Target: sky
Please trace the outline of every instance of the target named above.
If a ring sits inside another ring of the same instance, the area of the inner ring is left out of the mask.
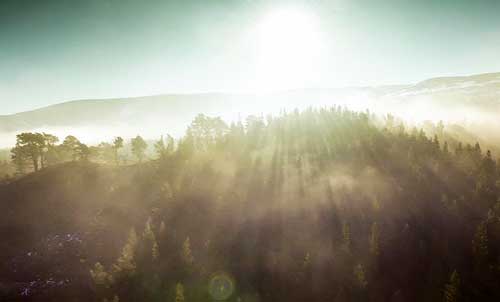
[[[1,0],[0,5],[0,115],[15,113],[75,99],[114,98],[169,93],[227,92],[254,92],[315,87],[365,86],[414,83],[431,77],[462,75],[500,71],[500,0],[418,0],[310,0],[282,1],[260,0],[85,0]]]

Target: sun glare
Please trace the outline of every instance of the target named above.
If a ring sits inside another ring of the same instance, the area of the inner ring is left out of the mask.
[[[310,12],[297,9],[284,9],[271,12],[263,17],[258,24],[256,29],[257,57],[257,85],[259,90],[269,91],[293,88],[298,88],[307,86],[314,75],[314,69],[317,62],[321,49],[321,39],[318,21],[316,16]]]

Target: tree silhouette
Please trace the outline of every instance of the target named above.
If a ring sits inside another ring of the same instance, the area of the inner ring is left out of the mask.
[[[371,227],[370,246],[370,251],[374,256],[378,256],[380,252],[380,232],[378,224],[375,222],[373,222]]]
[[[114,156],[115,162],[118,166],[119,163],[119,149],[123,148],[123,142],[124,142],[123,138],[119,137],[117,137],[113,140],[113,144],[112,147],[114,152]]]
[[[175,302],[183,302],[185,301],[184,294],[184,288],[182,284],[183,283],[177,283],[176,287],[176,291]]]
[[[118,258],[116,262],[113,266],[113,273],[124,276],[130,276],[134,274],[136,270],[135,256],[138,242],[138,238],[134,228],[130,232],[126,243],[122,250],[120,257]]]
[[[147,149],[147,144],[144,139],[140,136],[139,135],[134,138],[131,139],[132,152],[134,155],[138,160],[140,163],[144,159],[145,153],[146,147]]]
[[[55,144],[59,141],[58,137],[55,136],[51,134],[45,133],[43,133],[44,142],[44,146],[42,149],[41,158],[40,162],[42,168],[46,166],[49,158],[51,162],[56,162],[57,160],[57,155],[56,148]]]
[[[32,164],[35,171],[38,171],[40,166],[46,142],[44,135],[40,133],[21,133],[16,136],[16,146],[11,150],[12,154],[12,158],[14,162],[18,165],[19,169],[22,170],[24,161],[30,160]]]
[[[190,239],[188,236],[183,243],[182,252],[182,258],[185,264],[189,267],[191,267],[192,266],[194,262],[194,258],[192,254],[191,247]]]
[[[445,287],[443,297],[443,301],[446,302],[457,302],[459,297],[460,279],[458,272],[455,269],[451,274],[449,282]]]
[[[74,151],[75,152],[75,156],[81,161],[88,161],[90,154],[90,148],[86,145],[82,143],[78,143]]]
[[[499,278],[500,223],[499,164],[494,158],[497,149],[482,152],[472,139],[461,141],[437,125],[427,124],[425,130],[403,124],[394,117],[390,128],[375,116],[335,107],[281,113],[267,119],[257,116],[232,124],[228,130],[216,119],[199,115],[186,135],[176,140],[170,137],[161,138],[155,145],[155,160],[128,167],[92,168],[100,165],[64,165],[0,186],[7,224],[23,229],[27,218],[37,217],[37,232],[52,239],[54,232],[70,233],[81,229],[84,238],[74,255],[66,257],[71,241],[64,241],[62,246],[52,244],[50,253],[25,256],[27,245],[17,241],[31,241],[20,232],[16,242],[5,235],[5,259],[27,259],[22,273],[7,271],[4,276],[16,278],[32,268],[35,279],[46,270],[31,266],[31,261],[47,258],[47,278],[68,273],[58,268],[59,264],[92,278],[94,289],[104,288],[96,297],[111,299],[117,293],[123,302],[144,301],[184,300],[184,287],[177,291],[177,283],[186,285],[189,300],[210,301],[205,285],[219,270],[231,275],[222,285],[238,284],[234,301],[368,301],[500,301]],[[42,134],[44,140],[38,162],[52,163],[44,149],[52,145],[60,161],[84,159],[78,139],[73,137],[58,145]],[[115,144],[105,143],[89,148],[88,160],[111,162],[117,159]],[[20,143],[12,152],[13,161],[19,159],[19,170],[29,170],[33,164],[27,147]],[[124,244],[109,238],[121,238],[122,229],[144,226],[138,237],[132,230]],[[460,277],[446,269],[451,265],[460,269]],[[74,284],[87,290],[88,284],[72,278]],[[67,200],[84,201],[75,208]],[[72,289],[60,289],[72,294]],[[78,262],[83,258],[94,260]]]
[[[76,161],[79,157],[78,150],[80,147],[81,143],[75,136],[69,135],[64,139],[64,140],[61,146],[62,151],[64,154],[65,159]]]

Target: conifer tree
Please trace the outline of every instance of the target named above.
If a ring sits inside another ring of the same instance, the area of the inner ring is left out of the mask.
[[[141,163],[144,158],[146,149],[147,149],[147,144],[146,142],[141,136],[137,135],[136,137],[131,139],[132,152],[134,155],[138,160]]]
[[[152,242],[156,241],[155,235],[153,231],[152,224],[152,219],[153,218],[149,217],[145,225],[145,227],[143,235],[144,238],[151,241]]]
[[[451,274],[449,283],[445,285],[445,287],[443,297],[443,301],[446,302],[457,302],[459,297],[459,294],[460,280],[458,272],[455,269]]]
[[[116,137],[113,142],[112,148],[113,150],[115,163],[118,165],[119,163],[119,152],[118,154],[119,149],[123,148],[123,141],[124,141],[122,137]]]
[[[158,244],[155,240],[152,247],[152,258],[155,262],[159,257],[160,255],[159,246]]]
[[[177,283],[176,288],[176,293],[175,302],[183,302],[185,301],[184,294],[184,288],[182,284],[181,283]]]
[[[366,274],[364,266],[361,264],[359,264],[355,266],[354,270],[354,274],[356,278],[356,280],[359,286],[363,289],[368,285],[368,283],[366,279]]]
[[[370,251],[374,256],[378,256],[380,252],[380,241],[379,243],[380,233],[379,227],[377,223],[378,222],[373,222],[371,227],[370,246]]]
[[[120,256],[117,260],[117,262],[113,265],[113,269],[115,273],[126,275],[130,276],[134,274],[136,269],[135,254],[138,242],[137,233],[136,235],[135,229],[131,229],[127,242],[123,248]]]
[[[487,259],[489,253],[488,248],[488,242],[487,223],[483,222],[478,225],[473,241],[473,250],[477,264],[484,264],[484,263]]]
[[[185,263],[190,266],[191,265],[194,263],[194,258],[192,254],[191,248],[190,239],[191,238],[187,237],[183,244],[182,254],[182,258]]]
[[[91,277],[94,283],[98,286],[100,286],[109,287],[110,285],[113,281],[112,275],[106,272],[103,266],[100,262],[97,262],[94,266],[94,268],[90,270]]]

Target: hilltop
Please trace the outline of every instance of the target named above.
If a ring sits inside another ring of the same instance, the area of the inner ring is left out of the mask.
[[[275,301],[373,300],[378,301],[442,301],[443,292],[458,290],[468,300],[495,301],[500,297],[496,283],[500,237],[499,182],[499,167],[488,150],[447,139],[446,129],[436,128],[436,136],[430,137],[418,129],[406,130],[398,124],[381,124],[374,116],[333,107],[328,109],[297,111],[267,119],[251,118],[245,123],[215,129],[212,123],[193,123],[184,137],[155,160],[124,166],[78,161],[52,165],[0,186],[0,209],[4,214],[0,230],[5,235],[2,242],[0,283],[3,297],[17,301],[47,301],[69,299],[80,301],[110,299],[117,295],[121,301],[151,301],[174,300],[177,284],[182,284],[186,300],[197,301],[212,299],[206,289],[212,275],[222,271],[232,278],[237,287],[230,300]],[[456,275],[463,281],[456,285]]]

